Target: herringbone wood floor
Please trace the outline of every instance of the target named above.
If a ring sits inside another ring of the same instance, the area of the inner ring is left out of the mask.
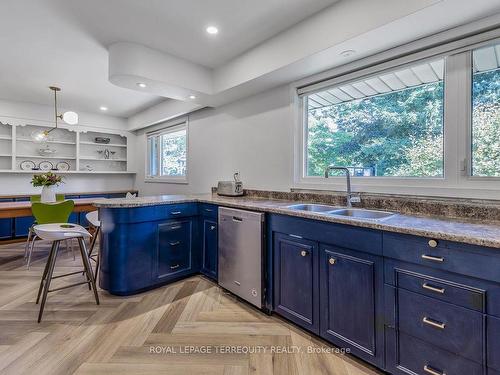
[[[308,354],[308,348],[331,348],[329,346],[276,316],[269,317],[221,290],[217,285],[202,277],[193,277],[153,291],[130,297],[114,297],[100,290],[101,305],[96,307],[92,295],[85,285],[56,292],[49,295],[42,324],[36,322],[38,307],[35,303],[37,289],[48,251],[47,245],[39,244],[31,269],[27,271],[23,259],[23,244],[0,245],[0,373],[18,375],[24,374],[77,375],[104,374],[169,374],[237,375],[241,374],[312,375],[320,374],[343,375],[380,374],[349,356],[325,353]],[[75,260],[63,249],[57,263],[56,274],[78,270],[81,266],[80,259]],[[248,348],[255,353],[221,353],[220,349],[235,350],[239,347]],[[212,353],[183,353],[208,348]],[[277,353],[279,348],[286,348],[295,353]],[[68,278],[56,281],[60,284],[73,281]],[[76,283],[81,276],[72,277]]]

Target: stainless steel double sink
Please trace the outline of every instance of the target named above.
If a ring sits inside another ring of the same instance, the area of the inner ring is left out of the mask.
[[[342,208],[340,209],[333,206],[320,204],[295,204],[286,207],[289,209],[300,211],[319,213],[330,215],[348,217],[366,219],[376,220],[380,220],[388,218],[396,215],[395,213],[383,211],[364,209]]]

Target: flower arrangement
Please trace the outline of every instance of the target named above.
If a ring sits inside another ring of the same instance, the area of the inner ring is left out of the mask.
[[[42,186],[42,187],[58,185],[63,182],[63,178],[62,176],[58,176],[55,174],[51,172],[46,172],[48,173],[34,175],[31,181],[31,184],[35,187],[37,187]]]

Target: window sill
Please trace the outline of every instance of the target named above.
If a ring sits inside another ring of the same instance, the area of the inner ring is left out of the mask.
[[[147,183],[159,183],[178,184],[182,184],[186,185],[189,184],[187,178],[178,178],[180,179],[172,178],[145,178],[144,182]]]

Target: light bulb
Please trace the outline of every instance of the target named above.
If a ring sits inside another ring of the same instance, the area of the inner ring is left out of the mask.
[[[48,133],[47,131],[37,130],[39,131],[34,131],[31,135],[32,140],[38,143],[43,143],[48,141]]]
[[[76,112],[68,111],[63,114],[63,121],[70,125],[74,125],[78,124],[78,115]]]

